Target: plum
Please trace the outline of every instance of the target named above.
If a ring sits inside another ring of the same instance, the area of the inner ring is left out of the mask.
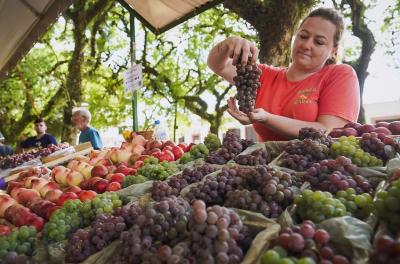
[[[394,121],[390,123],[388,127],[388,128],[392,133],[394,135],[400,135],[400,121]]]
[[[356,129],[349,127],[345,128],[343,130],[343,135],[346,136],[358,136],[358,131]]]
[[[392,133],[388,128],[384,127],[376,127],[374,130],[374,132],[379,133],[377,134],[382,133],[386,135],[391,135]]]
[[[375,126],[376,128],[381,127],[383,127],[388,128],[388,127],[390,123],[389,122],[385,122],[381,121],[383,122],[379,122],[375,124]]]
[[[375,127],[373,125],[369,124],[365,124],[361,126],[356,130],[358,131],[360,136],[365,133],[369,133],[374,131]]]

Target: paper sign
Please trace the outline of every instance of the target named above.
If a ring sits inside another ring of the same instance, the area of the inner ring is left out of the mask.
[[[142,74],[142,66],[141,64],[137,64],[128,69],[124,74],[124,89],[125,93],[133,92],[137,89],[141,88],[143,83],[142,82],[143,77]]]

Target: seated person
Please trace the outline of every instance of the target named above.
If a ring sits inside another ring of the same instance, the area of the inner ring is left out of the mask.
[[[71,119],[73,125],[81,131],[79,138],[79,144],[90,141],[94,149],[101,149],[103,145],[99,134],[97,130],[88,125],[90,124],[91,118],[91,114],[88,110],[84,109],[80,109],[75,111],[74,112]]]
[[[35,125],[35,130],[37,134],[36,136],[29,137],[29,138],[20,143],[21,148],[30,148],[47,147],[47,146],[52,144],[56,145],[58,144],[55,138],[50,134],[46,133],[47,128],[46,124],[42,118],[37,118],[34,123]]]

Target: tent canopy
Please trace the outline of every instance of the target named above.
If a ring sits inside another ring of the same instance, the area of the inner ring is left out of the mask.
[[[15,67],[20,59],[25,55],[57,19],[75,0],[0,0],[0,81],[6,77],[7,73]],[[222,0],[120,0],[119,2],[130,11],[155,34],[160,34],[173,27],[202,12],[222,2]]]

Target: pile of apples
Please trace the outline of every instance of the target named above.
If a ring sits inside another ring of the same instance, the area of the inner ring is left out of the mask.
[[[352,122],[347,124],[342,128],[336,128],[331,131],[329,135],[334,138],[337,138],[343,136],[356,136],[361,137],[365,133],[372,133],[370,132],[382,133],[386,135],[400,135],[400,121],[394,121],[392,122],[379,122],[375,125],[369,124],[361,124]]]

